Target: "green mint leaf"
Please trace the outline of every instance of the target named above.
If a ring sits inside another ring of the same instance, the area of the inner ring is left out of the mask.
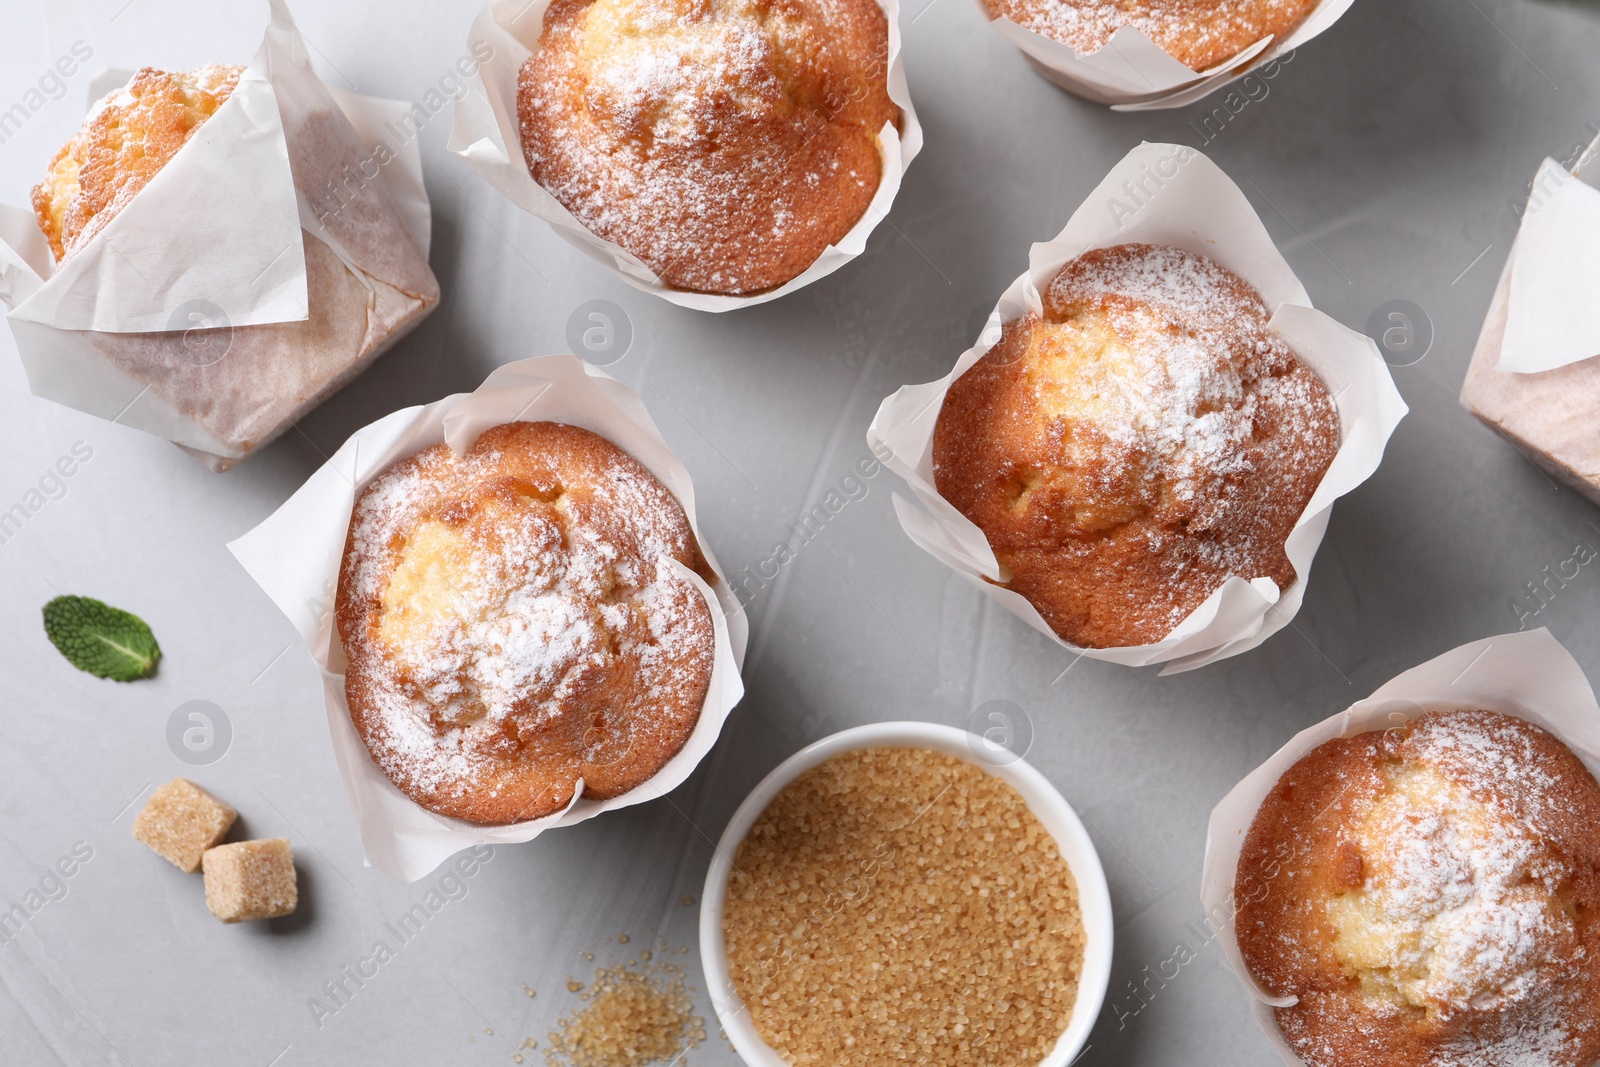
[[[50,640],[66,659],[79,669],[99,677],[126,682],[148,677],[153,673],[162,653],[149,627],[136,616],[89,597],[59,596],[43,606],[44,629]]]

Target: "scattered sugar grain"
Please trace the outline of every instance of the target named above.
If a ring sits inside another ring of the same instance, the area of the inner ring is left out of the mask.
[[[682,1054],[706,1041],[703,1017],[693,1014],[693,1003],[684,981],[684,968],[661,963],[641,970],[621,964],[597,969],[594,982],[586,988],[569,981],[569,989],[577,985],[586,1006],[558,1020],[557,1029],[550,1032],[546,1060],[548,1067],[641,1067],[657,1063],[683,1064]]]

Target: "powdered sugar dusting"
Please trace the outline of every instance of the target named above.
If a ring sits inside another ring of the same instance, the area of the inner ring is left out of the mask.
[[[984,0],[992,15],[1010,17],[1014,22],[1041,35],[1065,44],[1084,55],[1103,49],[1117,31],[1125,27],[1136,28],[1169,53],[1196,69],[1204,69],[1235,55],[1266,35],[1290,33],[1316,5],[1315,0]]]
[[[1262,521],[1285,507],[1278,494],[1265,492],[1259,478],[1308,472],[1318,479],[1337,449],[1338,418],[1326,390],[1270,327],[1266,306],[1234,275],[1205,257],[1173,247],[1130,246],[1070,263],[1052,282],[1046,294],[1047,320],[1076,319],[1072,341],[1086,335],[1105,345],[1099,358],[1074,363],[1071,379],[1043,375],[1035,383],[1041,409],[1070,413],[1073,450],[1083,470],[1096,472],[1083,486],[1107,513],[1132,494],[1144,494],[1162,520],[1147,531],[1150,553],[1165,560],[1169,581],[1181,584],[1193,570],[1255,578],[1262,558],[1281,553],[1285,519],[1292,523],[1304,501],[1277,521]],[[1194,608],[1186,599],[1171,601],[1158,625],[1167,633]]]
[[[1358,948],[1352,953],[1363,967],[1382,966],[1380,981],[1411,1005],[1443,1011],[1496,1008],[1523,1000],[1538,989],[1541,969],[1551,961],[1551,952],[1570,941],[1569,922],[1553,899],[1560,870],[1542,862],[1537,838],[1502,811],[1486,809],[1463,788],[1434,772],[1409,770],[1378,803],[1357,836],[1368,870],[1365,889],[1336,903],[1335,923]]]
[[[1446,769],[1457,780],[1494,783],[1496,794],[1512,807],[1512,814],[1537,834],[1548,834],[1550,821],[1562,807],[1561,794],[1565,783],[1552,774],[1545,760],[1539,759],[1532,734],[1515,720],[1491,712],[1465,711],[1452,714],[1447,720],[1423,718],[1407,742],[1422,759]]]
[[[594,71],[586,90],[592,112],[604,117],[616,137],[665,144],[690,144],[716,134],[719,102],[746,111],[776,107],[784,98],[784,87],[776,73],[775,41],[754,22],[713,22],[694,34],[655,18],[656,28],[663,31],[655,41],[609,56]]]
[[[939,493],[984,532],[1001,566],[1004,585],[1028,599],[1062,639],[1088,648],[1125,647],[1160,642],[1230,579],[1270,579],[1286,591],[1298,577],[1284,547],[1341,446],[1339,413],[1325,386],[1273,330],[1264,301],[1247,282],[1205,256],[1176,247],[1127,244],[1093,249],[1065,264],[1041,289],[1041,309],[1007,322],[999,341],[949,387],[934,431],[933,472]]]
[[[1463,1067],[1545,1067],[1569,1063],[1571,1025],[1584,1014],[1572,1011],[1571,992],[1556,977],[1586,957],[1573,918],[1562,904],[1563,884],[1574,875],[1570,860],[1551,845],[1562,792],[1574,783],[1557,780],[1532,728],[1504,715],[1475,710],[1425,715],[1393,747],[1395,760],[1385,764],[1386,787],[1352,826],[1349,840],[1363,854],[1365,877],[1360,889],[1329,901],[1340,957],[1362,974],[1366,993],[1441,1018],[1475,1020],[1442,1046],[1437,1063]]]
[[[1551,996],[1538,1003],[1522,1016],[1511,1015],[1480,1034],[1468,1034],[1444,1044],[1436,1061],[1443,1067],[1562,1067],[1573,1062],[1573,1031],[1568,1021],[1582,1017],[1584,1009],[1562,996]]]
[[[725,0],[690,6],[672,2],[620,3],[603,0],[590,4],[558,3],[548,12],[540,47],[519,76],[519,125],[530,173],[592,232],[627,248],[675,287],[741,294],[771,288],[798,274],[860,218],[882,178],[877,133],[898,112],[888,100],[882,57],[850,53],[863,10],[876,18],[865,39],[887,33],[883,15],[871,0],[828,0],[824,3],[779,7]]]
[[[1255,466],[1247,451],[1259,410],[1270,402],[1307,422],[1319,409],[1320,388],[1313,380],[1273,377],[1270,370],[1294,358],[1285,343],[1267,328],[1265,310],[1258,298],[1242,293],[1238,280],[1212,261],[1174,247],[1142,247],[1139,254],[1098,261],[1094,269],[1062,271],[1049,288],[1052,317],[1088,306],[1104,310],[1118,336],[1140,340],[1119,353],[1120,359],[1096,361],[1092,366],[1105,378],[1095,386],[1116,399],[1094,426],[1130,458],[1161,467],[1163,480],[1183,502],[1193,501],[1233,475],[1245,474]]]
[[[1589,1067],[1600,1059],[1600,911],[1600,785],[1578,759],[1546,730],[1511,715],[1484,710],[1431,710],[1394,728],[1326,741],[1286,770],[1262,804],[1240,856],[1236,888],[1242,891],[1235,933],[1248,970],[1264,988],[1298,1001],[1274,1013],[1286,1042],[1308,1067]]]
[[[682,745],[673,709],[687,704],[692,724],[709,675],[709,618],[700,595],[670,568],[670,559],[693,565],[692,536],[679,506],[650,475],[619,451],[598,466],[577,452],[552,458],[548,471],[523,471],[524,460],[493,448],[457,455],[440,445],[390,469],[368,485],[353,518],[340,599],[364,606],[356,625],[340,625],[351,662],[361,661],[364,699],[376,716],[374,756],[390,775],[427,793],[458,794],[522,761],[577,773],[589,761],[611,762],[617,751]],[[564,439],[541,446],[559,452]]]

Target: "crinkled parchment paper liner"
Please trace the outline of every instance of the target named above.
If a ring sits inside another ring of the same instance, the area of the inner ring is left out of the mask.
[[[57,267],[30,210],[0,206],[0,300],[13,309],[8,318],[34,394],[166,438],[222,470],[269,442],[413,328],[438,302],[438,285],[428,267],[429,209],[416,142],[400,146],[386,163],[364,174],[379,127],[406,111],[406,104],[344,93],[324,84],[312,70],[303,42],[285,7],[275,2],[265,38],[234,94],[105,228]]]
[[[1403,673],[1352,707],[1298,734],[1225,796],[1211,813],[1200,894],[1207,922],[1252,998],[1255,1017],[1289,1067],[1303,1064],[1280,1034],[1272,1008],[1292,1006],[1294,997],[1271,998],[1255,983],[1245,967],[1235,936],[1235,878],[1244,839],[1261,805],[1284,773],[1312,750],[1330,740],[1397,727],[1429,710],[1469,709],[1505,712],[1543,727],[1568,745],[1593,773],[1600,774],[1600,710],[1593,689],[1576,661],[1545,628],[1505,635],[1467,644]]]
[[[525,359],[497,369],[476,391],[396,412],[360,430],[269,518],[228,548],[300,632],[322,672],[333,751],[370,865],[409,882],[423,877],[454,852],[476,845],[525,842],[552,828],[574,825],[607,811],[657,799],[682,783],[712,747],[729,712],[744,694],[740,674],[748,633],[748,622],[725,578],[710,587],[691,571],[673,563],[703,594],[715,620],[715,653],[712,679],[699,721],[684,748],[649,781],[622,796],[603,802],[577,798],[564,813],[508,826],[483,826],[431,813],[407,798],[373,761],[351,718],[344,687],[345,658],[331,612],[354,500],[371,479],[397,461],[442,442],[461,452],[489,428],[513,421],[555,421],[583,427],[604,436],[648,468],[681,503],[708,562],[721,575],[710,548],[696,524],[694,491],[687,469],[670,450],[639,398],[626,386],[569,354]]]
[[[922,131],[911,102],[903,62],[901,33],[898,21],[899,0],[878,0],[888,17],[888,94],[902,112],[900,131],[887,123],[880,135],[882,178],[877,192],[859,222],[835,245],[830,245],[806,271],[778,288],[744,297],[691,292],[666,286],[646,264],[620,246],[595,235],[531,177],[522,148],[517,117],[517,77],[521,67],[537,48],[549,0],[491,0],[472,23],[468,46],[476,56],[486,49],[493,53],[467,81],[472,89],[456,101],[448,147],[516,205],[547,222],[563,238],[633,286],[684,307],[711,312],[722,312],[773,301],[830,274],[863,252],[871,232],[888,214],[905,172],[923,145]]]
[[[1335,500],[1356,488],[1376,470],[1390,435],[1407,410],[1373,342],[1312,308],[1307,294],[1238,187],[1203,154],[1183,146],[1146,143],[1130,153],[1080,207],[1057,239],[1031,248],[1030,269],[1005,292],[974,347],[963,353],[948,376],[930,384],[904,387],[883,402],[867,434],[873,452],[908,483],[923,509],[896,495],[895,509],[910,539],[1061,646],[1095,659],[1132,666],[1167,664],[1166,674],[1188,670],[1253,649],[1290,621],[1297,611]],[[1172,245],[1211,257],[1252,284],[1274,312],[1272,327],[1329,388],[1341,415],[1342,446],[1285,545],[1299,579],[1285,591],[1269,579],[1230,579],[1159,644],[1084,651],[1061,641],[1029,601],[999,584],[1001,568],[983,532],[936,493],[933,471],[933,433],[947,390],[1000,339],[1003,324],[1042,307],[1040,293],[1064,264],[1091,250],[1127,243]]]
[[[1120,29],[1100,51],[1081,55],[1068,46],[1018,25],[1008,18],[991,19],[991,25],[1015,46],[1043,77],[1067,91],[1097,103],[1112,105],[1115,110],[1157,110],[1187,106],[1250,72],[1300,47],[1329,28],[1351,5],[1354,0],[1324,0],[1303,23],[1280,42],[1269,35],[1229,59],[1205,71],[1194,71],[1166,52],[1141,31],[1131,27]],[[981,0],[977,1],[985,18],[991,18]]]

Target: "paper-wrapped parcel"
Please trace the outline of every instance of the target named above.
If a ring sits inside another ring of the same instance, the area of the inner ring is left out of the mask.
[[[438,303],[439,288],[427,262],[430,221],[417,141],[381,154],[367,150],[382,124],[401,120],[407,105],[347,94],[324,84],[313,71],[303,42],[283,5],[276,4],[262,45],[225,101],[100,231],[57,263],[31,211],[0,205],[0,295],[34,394],[169,439],[221,470],[233,465],[282,433],[414,327]]]

